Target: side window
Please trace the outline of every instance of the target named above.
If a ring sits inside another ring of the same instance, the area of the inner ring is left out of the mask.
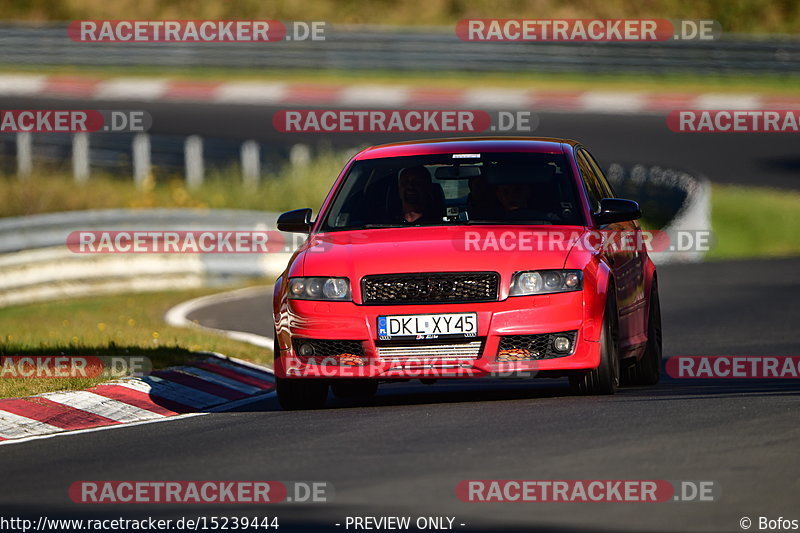
[[[616,197],[612,187],[594,158],[587,150],[581,150],[588,161],[594,172],[605,198],[612,198]]]
[[[577,153],[577,160],[579,168],[586,190],[592,211],[595,212],[599,210],[600,200],[606,196],[603,191],[592,167],[585,155],[584,150],[579,149]]]

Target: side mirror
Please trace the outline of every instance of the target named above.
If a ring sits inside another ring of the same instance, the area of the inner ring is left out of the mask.
[[[602,225],[639,219],[642,215],[641,210],[637,202],[631,200],[612,198],[605,198],[600,201],[600,210],[592,215],[597,225]]]
[[[308,208],[304,208],[287,212],[280,215],[277,221],[277,227],[279,231],[303,233],[310,233],[312,225],[311,221],[312,209]]]

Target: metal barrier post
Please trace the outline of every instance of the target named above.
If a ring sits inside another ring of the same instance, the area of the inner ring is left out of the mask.
[[[257,142],[253,140],[249,140],[242,143],[241,148],[241,163],[243,182],[246,186],[255,186],[259,184],[261,173],[261,163],[260,159],[259,146]]]
[[[141,133],[134,136],[132,144],[133,175],[136,188],[142,190],[144,185],[151,171],[151,159],[150,140],[148,134]]]
[[[85,132],[80,132],[73,135],[72,144],[72,163],[73,177],[76,183],[85,183],[89,180],[90,170],[89,145],[89,135]]]
[[[187,188],[191,189],[195,189],[202,185],[204,176],[203,146],[201,136],[193,135],[186,138],[184,147],[185,169],[185,173]]]
[[[17,174],[20,179],[28,178],[32,172],[32,134],[29,132],[19,132],[16,139],[17,149]]]

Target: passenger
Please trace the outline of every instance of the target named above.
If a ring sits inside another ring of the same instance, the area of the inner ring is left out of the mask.
[[[423,166],[405,168],[399,173],[398,182],[398,192],[401,204],[401,210],[399,217],[403,222],[411,223],[430,222],[440,220],[436,213],[433,184],[429,171]]]

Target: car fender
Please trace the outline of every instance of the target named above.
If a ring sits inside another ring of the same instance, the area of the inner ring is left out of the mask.
[[[606,304],[606,300],[609,295],[609,288],[613,281],[613,273],[607,263],[601,259],[600,254],[583,251],[577,251],[573,249],[566,259],[564,268],[583,271],[583,318],[584,324],[583,329],[585,341],[599,341]]]

